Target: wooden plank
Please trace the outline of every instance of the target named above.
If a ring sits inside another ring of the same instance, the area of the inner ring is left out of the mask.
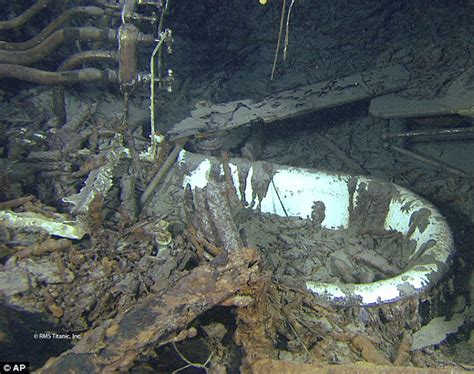
[[[192,111],[190,116],[175,125],[167,134],[171,140],[194,135],[200,133],[223,131],[258,122],[269,123],[332,107],[350,103],[401,90],[406,87],[410,81],[410,73],[402,66],[398,64],[393,66],[383,67],[345,77],[281,92],[267,97],[263,100],[258,102],[251,100],[239,100],[215,105],[205,108],[200,108]]]
[[[449,115],[456,114],[464,116],[474,116],[474,70],[470,69],[453,81],[443,97],[431,99],[425,99],[405,97],[401,97],[396,94],[392,94],[378,97],[372,100],[370,106],[369,111],[372,116],[385,119],[396,118],[408,118],[432,116]]]

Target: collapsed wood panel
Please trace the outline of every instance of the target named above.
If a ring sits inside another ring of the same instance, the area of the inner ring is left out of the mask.
[[[386,67],[377,68],[342,78],[331,80],[280,92],[257,102],[248,99],[219,104],[193,110],[190,116],[175,125],[167,134],[172,141],[177,139],[197,134],[228,130],[257,122],[270,123],[301,115],[307,113],[367,99],[377,96],[398,91],[406,87],[410,81],[410,73],[401,65],[395,65]]]

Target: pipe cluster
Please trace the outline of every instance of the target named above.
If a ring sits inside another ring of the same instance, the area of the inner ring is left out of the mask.
[[[64,85],[89,82],[118,83],[122,92],[127,93],[131,92],[139,81],[147,76],[138,72],[138,49],[141,44],[150,45],[160,41],[152,35],[143,33],[131,22],[138,21],[146,21],[157,24],[159,18],[154,11],[151,17],[136,13],[136,7],[143,6],[156,8],[163,11],[161,1],[124,0],[117,1],[96,0],[94,5],[73,7],[66,10],[31,39],[19,42],[0,41],[0,78],[13,78],[37,84],[58,86],[54,93],[53,107],[60,123],[65,123]],[[53,0],[39,0],[29,8],[13,19],[0,21],[0,31],[20,29],[45,8],[52,7]],[[48,58],[50,58],[53,52],[80,42],[93,47],[89,50],[80,51],[69,56],[57,66],[55,71],[42,70],[36,66]],[[84,19],[97,19],[102,24],[114,24],[114,18],[121,20],[119,28],[84,26],[69,27],[68,23]],[[105,63],[106,68],[83,67],[98,62]]]

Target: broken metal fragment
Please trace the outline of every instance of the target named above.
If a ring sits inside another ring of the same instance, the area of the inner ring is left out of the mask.
[[[125,155],[125,149],[123,145],[123,139],[121,135],[116,134],[107,149],[102,151],[101,153],[107,161],[104,165],[91,171],[85,183],[85,186],[81,189],[79,193],[63,198],[63,201],[73,204],[72,213],[81,214],[87,214],[91,204],[97,194],[100,193],[105,196],[112,186],[112,182],[113,172],[121,157]]]
[[[72,221],[65,216],[56,214],[63,219],[53,219],[38,213],[30,212],[24,212],[18,213],[11,211],[0,211],[0,222],[6,226],[12,228],[16,228],[32,230],[45,230],[48,234],[73,239],[81,239],[87,232],[86,228],[80,221]]]
[[[254,249],[244,248],[230,253],[226,262],[220,261],[204,263],[184,276],[166,290],[158,293],[152,293],[130,309],[84,334],[76,346],[57,357],[49,360],[39,373],[61,373],[80,370],[84,372],[111,372],[127,370],[132,367],[135,360],[150,348],[174,341],[181,331],[186,329],[195,318],[204,312],[230,299],[240,292],[250,294],[252,286],[259,282],[260,276],[259,256]]]

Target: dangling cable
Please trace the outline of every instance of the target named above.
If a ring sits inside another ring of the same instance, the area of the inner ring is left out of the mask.
[[[289,24],[291,11],[294,4],[295,0],[292,0],[292,1],[288,10],[286,24],[285,37],[284,48],[283,57],[283,61],[286,61],[287,56],[287,52],[289,40]]]
[[[271,75],[271,81],[272,79],[273,81],[275,72],[280,48],[283,29],[286,9],[286,0],[283,0],[282,4],[282,8],[280,22],[280,26],[278,36],[277,45],[274,58]]]

